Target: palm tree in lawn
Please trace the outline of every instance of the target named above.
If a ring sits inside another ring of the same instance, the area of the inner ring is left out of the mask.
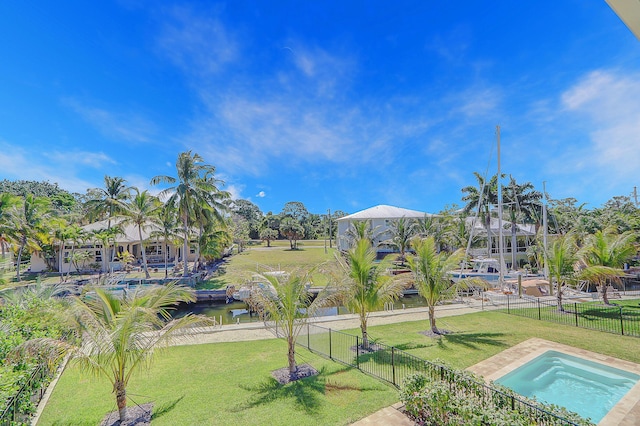
[[[128,204],[126,204],[123,211],[123,217],[122,225],[132,224],[137,227],[142,256],[142,263],[146,278],[149,279],[150,275],[148,271],[145,246],[145,241],[142,232],[151,226],[150,218],[154,217],[155,213],[161,206],[160,201],[146,190],[141,192],[135,187],[135,194]]]
[[[416,233],[416,225],[414,219],[402,217],[392,221],[387,232],[391,233],[391,238],[383,242],[397,248],[400,253],[400,260],[404,265],[406,251],[409,249],[411,240]]]
[[[70,253],[68,257],[69,263],[72,264],[75,257],[75,251],[76,247],[86,238],[86,234],[84,230],[79,226],[75,224],[71,224],[66,230],[65,234],[67,241],[71,241],[71,249]],[[67,272],[67,279],[69,279],[71,271],[70,265]]]
[[[160,197],[169,197],[166,202],[176,206],[182,223],[183,231],[183,258],[184,264],[183,277],[188,275],[187,255],[189,248],[190,227],[194,224],[195,211],[199,209],[206,209],[213,210],[214,215],[221,216],[221,212],[227,207],[219,204],[216,198],[221,192],[217,186],[221,181],[214,179],[215,167],[204,163],[203,158],[197,154],[188,151],[179,154],[176,165],[177,173],[177,178],[169,176],[157,176],[152,179],[150,184],[155,185],[162,183],[178,184],[161,191]]]
[[[441,334],[440,330],[436,327],[435,307],[440,301],[452,299],[457,296],[458,288],[475,286],[486,287],[486,283],[478,279],[463,279],[454,284],[448,272],[456,269],[464,257],[464,249],[459,249],[453,253],[439,252],[433,235],[426,238],[416,238],[411,242],[415,250],[415,256],[408,257],[408,262],[414,275],[414,284],[420,295],[427,301],[429,321],[432,333]]]
[[[98,195],[98,197],[88,201],[86,204],[90,217],[102,217],[106,215],[108,220],[107,229],[111,230],[112,220],[123,211],[126,202],[130,197],[133,188],[126,185],[126,180],[119,177],[111,177],[105,175],[104,180],[105,188],[95,188],[94,190]],[[115,248],[111,257],[111,261],[115,260]]]
[[[467,186],[461,190],[467,194],[461,199],[467,203],[462,211],[468,215],[471,211],[478,210],[481,221],[487,233],[487,256],[491,258],[492,250],[491,221],[490,206],[498,203],[497,188],[498,183],[497,174],[491,177],[488,183],[484,177],[477,172],[473,172],[478,182],[478,187],[472,186]]]
[[[369,342],[367,330],[367,323],[370,312],[380,309],[387,303],[394,301],[400,296],[404,288],[404,284],[399,280],[395,280],[390,276],[382,274],[386,265],[376,262],[376,254],[367,238],[356,241],[354,246],[346,253],[345,257],[337,256],[338,263],[342,271],[342,275],[338,284],[337,297],[341,299],[350,312],[356,313],[359,318],[362,337],[362,348],[369,349]]]
[[[322,293],[313,300],[308,290],[311,283],[311,274],[303,272],[293,272],[285,276],[278,277],[271,275],[260,276],[271,286],[265,286],[252,294],[252,303],[254,308],[263,315],[263,320],[272,322],[277,332],[278,338],[281,334],[286,339],[288,346],[288,361],[289,377],[291,381],[296,380],[298,368],[296,363],[295,354],[296,339],[309,318],[316,312],[317,308],[323,306],[325,299]]]
[[[587,237],[587,241],[581,252],[581,258],[587,266],[580,274],[581,277],[600,285],[602,293],[603,303],[609,304],[607,289],[609,283],[621,281],[619,277],[623,274],[622,268],[625,262],[629,261],[636,253],[636,243],[637,235],[633,232],[626,232],[621,234],[617,234],[609,230],[603,231],[599,231]]]
[[[37,243],[37,235],[50,208],[50,203],[48,199],[43,197],[36,197],[32,194],[27,194],[24,198],[21,206],[14,206],[9,213],[10,231],[11,238],[15,241],[18,246],[16,273],[17,282],[21,281],[20,270],[22,257],[25,249],[35,251],[41,249]]]
[[[542,198],[542,193],[536,191],[534,186],[529,181],[519,185],[514,178],[510,176],[510,183],[505,189],[503,197],[505,206],[507,206],[509,219],[511,223],[511,236],[512,268],[517,270],[516,254],[517,248],[517,222],[520,221],[527,223],[535,222],[536,208]]]
[[[163,248],[164,260],[165,278],[168,278],[168,256],[169,252],[168,248],[170,243],[179,236],[180,226],[177,215],[177,211],[175,207],[168,203],[164,203],[149,220],[156,225],[157,229],[154,229],[150,234],[150,236],[160,238],[162,239],[164,247]]]
[[[578,248],[575,241],[575,237],[571,234],[556,236],[551,245],[547,250],[547,261],[550,277],[557,284],[556,294],[558,310],[562,312],[564,309],[562,304],[563,288],[568,285],[572,285],[575,281],[575,264],[579,261]]]
[[[74,297],[71,302],[70,319],[76,331],[76,335],[81,343],[76,346],[69,342],[49,339],[36,339],[26,343],[20,349],[26,352],[36,351],[44,347],[55,348],[57,355],[70,354],[72,361],[78,364],[83,370],[105,378],[112,384],[121,423],[127,419],[127,396],[126,389],[133,374],[140,370],[149,367],[157,351],[184,337],[183,329],[209,322],[204,318],[190,314],[178,319],[173,319],[169,313],[181,302],[195,302],[194,292],[190,289],[171,283],[164,286],[156,286],[145,289],[140,289],[127,295],[118,296],[99,287],[95,287],[91,297]]]

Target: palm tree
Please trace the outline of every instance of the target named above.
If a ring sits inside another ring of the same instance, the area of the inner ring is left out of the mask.
[[[9,239],[7,233],[9,232],[8,228],[9,224],[9,213],[12,208],[19,206],[21,202],[20,198],[9,193],[0,193],[0,248],[3,260],[6,253],[6,245],[8,245]]]
[[[72,299],[71,320],[82,343],[77,346],[70,343],[48,339],[35,339],[19,348],[26,352],[38,350],[43,347],[56,348],[58,355],[70,354],[74,362],[78,363],[83,370],[104,377],[110,381],[115,396],[121,423],[127,419],[127,398],[126,389],[133,374],[137,371],[149,366],[157,349],[165,347],[184,335],[181,331],[198,324],[209,323],[206,319],[190,314],[178,319],[171,319],[170,311],[179,303],[196,301],[193,290],[171,283],[164,286],[157,286],[139,290],[126,296],[119,297],[99,287],[94,288],[91,297],[80,298],[76,297]]]
[[[637,237],[635,233],[629,232],[618,234],[608,231],[599,231],[587,238],[586,244],[581,253],[582,260],[586,263],[587,267],[581,272],[580,276],[601,286],[603,301],[605,304],[609,304],[607,290],[608,284],[612,281],[618,281],[623,272],[622,267],[636,252],[635,242]]]
[[[368,239],[360,239],[355,244],[346,254],[346,258],[336,257],[342,270],[342,279],[338,287],[338,297],[342,299],[345,305],[350,311],[358,314],[362,336],[362,348],[369,349],[369,342],[367,330],[367,323],[370,312],[382,308],[385,304],[396,300],[401,294],[404,288],[404,284],[398,280],[393,280],[390,276],[382,275],[383,266],[375,261],[376,255]]]
[[[73,224],[68,227],[65,233],[66,239],[71,241],[71,251],[68,259],[71,264],[75,258],[75,250],[76,246],[80,244],[84,240],[86,236],[85,232],[80,226]],[[67,273],[67,279],[70,277],[71,267],[69,267]],[[77,264],[76,267],[77,270]]]
[[[427,302],[430,327],[433,334],[442,334],[436,325],[435,312],[435,306],[443,300],[452,299],[457,295],[458,287],[468,287],[472,285],[485,287],[485,283],[476,279],[464,279],[454,284],[448,272],[454,270],[460,263],[464,257],[464,250],[460,249],[451,254],[444,252],[438,252],[434,237],[430,236],[426,238],[416,238],[411,242],[416,252],[415,256],[409,257],[408,262],[414,275],[415,285],[419,293]]]
[[[391,233],[391,238],[383,242],[397,248],[400,253],[400,260],[404,265],[406,251],[409,249],[411,240],[414,236],[416,232],[416,225],[414,220],[409,218],[402,217],[395,220],[391,221],[390,226],[387,232]]]
[[[491,177],[490,182],[486,182],[484,177],[477,172],[473,172],[478,182],[478,187],[472,186],[468,186],[462,189],[462,192],[468,193],[461,199],[467,202],[464,208],[463,213],[468,214],[472,211],[477,209],[479,213],[480,219],[487,233],[487,242],[488,257],[491,257],[492,240],[491,233],[491,221],[490,206],[498,203],[497,187],[498,183],[497,174]]]
[[[505,199],[503,204],[507,206],[509,217],[511,224],[511,237],[512,269],[517,270],[516,254],[517,248],[517,222],[521,221],[525,223],[530,223],[535,222],[536,213],[535,209],[542,197],[542,193],[535,190],[533,185],[529,182],[522,184],[518,184],[515,179],[511,176],[509,186],[505,188],[503,198]]]
[[[187,255],[189,248],[190,227],[193,225],[197,210],[210,210],[218,220],[222,220],[222,213],[227,208],[219,199],[229,197],[227,192],[219,190],[217,185],[224,183],[214,178],[215,167],[204,163],[202,157],[189,151],[179,154],[176,165],[178,179],[168,176],[156,176],[151,181],[152,186],[160,183],[179,184],[161,191],[160,197],[168,197],[167,203],[176,206],[183,228],[183,256],[184,266],[183,277],[188,275]]]
[[[162,239],[164,247],[163,248],[164,260],[165,278],[168,278],[168,249],[170,242],[174,240],[179,234],[179,223],[176,209],[171,204],[165,203],[162,207],[157,210],[155,215],[150,218],[151,222],[158,228],[151,231],[150,236],[154,237],[158,237]]]
[[[265,320],[272,321],[276,328],[278,337],[281,333],[287,341],[288,347],[288,364],[290,380],[296,380],[297,366],[295,356],[295,350],[296,340],[307,320],[315,311],[319,307],[323,305],[325,299],[320,295],[313,301],[308,290],[311,283],[311,273],[292,273],[285,277],[269,275],[260,276],[271,286],[264,286],[252,294],[252,302],[257,310],[263,314]]]
[[[126,204],[123,211],[124,218],[122,222],[123,226],[127,224],[132,224],[136,226],[138,230],[139,242],[142,254],[142,262],[146,279],[150,278],[147,265],[146,252],[142,231],[152,225],[148,222],[154,215],[161,205],[158,199],[150,194],[147,190],[141,192],[135,187],[136,195]]]
[[[48,211],[50,204],[48,199],[43,197],[36,197],[32,194],[28,194],[24,197],[23,202],[20,206],[12,208],[10,212],[10,226],[7,228],[11,231],[11,236],[18,245],[18,250],[16,272],[16,278],[18,282],[21,280],[20,275],[21,260],[25,249],[34,251],[40,249],[37,240],[37,234]]]
[[[95,199],[89,200],[86,204],[90,217],[103,217],[106,213],[108,222],[107,229],[110,230],[113,218],[124,210],[126,201],[130,198],[132,189],[133,188],[126,185],[126,180],[119,177],[104,176],[105,188],[95,188],[94,190],[98,195]],[[115,247],[111,256],[111,261],[115,260]]]
[[[571,234],[565,234],[554,239],[551,246],[547,251],[547,259],[550,276],[557,286],[556,294],[558,310],[562,312],[564,309],[562,303],[563,289],[566,285],[574,283],[575,266],[579,259],[578,254],[578,248],[575,242],[575,237]]]
[[[344,238],[347,240],[349,247],[354,247],[359,240],[364,239],[368,240],[373,245],[375,240],[381,235],[380,226],[373,227],[371,220],[367,219],[368,220],[355,220],[349,222],[349,227],[345,233]]]

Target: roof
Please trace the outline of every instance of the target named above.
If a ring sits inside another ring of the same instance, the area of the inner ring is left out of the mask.
[[[608,4],[634,35],[640,40],[640,0],[605,0]]]
[[[360,220],[375,219],[398,219],[403,217],[408,218],[424,218],[425,216],[430,217],[435,215],[424,212],[386,205],[378,205],[338,219],[336,221]]]
[[[125,226],[121,226],[123,232],[116,235],[115,239],[117,243],[138,243],[139,241],[138,225],[130,224]],[[103,220],[83,226],[82,229],[88,233],[96,231],[105,230],[108,228],[108,220]],[[150,235],[154,230],[158,230],[157,226],[150,224],[142,227],[142,236],[143,240],[147,240],[151,238]],[[111,223],[112,227],[116,226],[122,220],[112,219]]]

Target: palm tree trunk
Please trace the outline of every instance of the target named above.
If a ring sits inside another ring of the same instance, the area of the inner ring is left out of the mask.
[[[369,347],[369,343],[367,329],[367,325],[366,318],[361,318],[361,322],[362,342],[362,348],[364,349],[368,349]]]
[[[62,270],[63,261],[64,241],[65,240],[62,240],[59,247],[58,266],[60,278],[60,283],[64,282],[63,281],[63,276],[64,274]]]
[[[168,277],[168,249],[169,247],[166,241],[167,240],[165,237],[165,241],[163,243],[164,254],[165,278],[166,280]]]
[[[429,323],[430,323],[431,331],[436,334],[440,334],[440,333],[436,325],[435,314],[435,309],[432,305],[428,307]]]
[[[118,381],[114,384],[116,395],[116,399],[119,415],[121,425],[125,421],[127,416],[126,395],[126,390],[123,382]]]
[[[608,294],[607,290],[608,284],[605,280],[602,285],[602,292],[603,302],[605,305],[609,305]]]
[[[24,248],[26,244],[26,237],[23,236],[21,242],[21,243],[18,254],[16,268],[16,278],[19,283],[21,280],[20,274],[21,260],[22,255]]]
[[[150,279],[150,275],[148,271],[146,256],[146,251],[143,242],[141,230],[141,226],[139,225],[138,224],[139,234],[139,239],[142,253],[143,263],[143,267],[145,274],[146,279]]]
[[[187,259],[188,247],[188,225],[187,218],[186,214],[183,218],[183,229],[184,233],[183,248],[183,260],[184,264],[183,273],[183,277],[187,277],[188,275],[188,263]]]
[[[511,268],[514,270],[518,270],[516,261],[517,249],[516,227],[516,226],[515,222],[512,222],[511,229],[511,243],[512,259],[512,263]]]
[[[564,308],[562,304],[562,283],[558,280],[558,285],[556,297],[557,297],[557,308],[559,312],[564,312]],[[550,281],[550,288],[552,288],[553,284],[551,278]]]
[[[290,378],[293,380],[296,372],[297,372],[297,368],[295,358],[295,341],[293,336],[289,334],[288,339],[288,362]]]

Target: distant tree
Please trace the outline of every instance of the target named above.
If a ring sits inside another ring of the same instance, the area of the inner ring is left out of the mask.
[[[276,240],[278,236],[278,231],[275,230],[270,228],[263,228],[260,232],[260,239],[267,242],[267,247],[270,247],[270,243],[272,240]]]
[[[297,248],[297,241],[304,238],[305,235],[303,226],[296,220],[290,217],[286,217],[281,221],[280,228],[280,233],[288,239],[290,243],[290,247],[292,250]]]
[[[498,184],[497,174],[492,176],[487,183],[485,178],[477,172],[474,172],[477,182],[477,186],[468,186],[461,189],[467,194],[461,199],[466,202],[463,212],[468,214],[475,210],[478,210],[480,220],[484,227],[487,233],[487,256],[491,257],[492,240],[491,225],[491,213],[490,209],[492,205],[498,204],[497,186]]]
[[[547,258],[549,273],[552,281],[556,283],[556,289],[557,307],[560,312],[565,311],[562,302],[563,300],[564,288],[568,285],[575,283],[575,267],[579,260],[578,251],[574,236],[570,234],[556,236],[553,240],[551,246],[547,250]]]
[[[300,223],[302,223],[307,219],[310,214],[302,202],[295,201],[291,201],[286,203],[283,208],[282,213],[283,216],[289,216],[293,218]]]
[[[157,229],[151,231],[150,236],[163,239],[163,252],[164,260],[165,278],[168,278],[168,261],[169,247],[172,241],[179,238],[180,228],[179,220],[177,215],[177,211],[173,205],[166,203],[161,206],[149,220],[156,225]]]
[[[280,224],[283,218],[283,217],[279,215],[275,215],[271,212],[268,212],[264,217],[261,224],[261,229],[264,228],[270,228],[275,230],[279,232],[280,228]]]
[[[240,199],[230,201],[229,205],[232,212],[244,218],[249,225],[249,239],[255,239],[259,238],[259,231],[264,215],[258,206],[248,200]]]
[[[7,192],[0,193],[0,247],[3,259],[6,254],[6,249],[9,243],[10,234],[13,234],[13,229],[10,225],[10,213],[13,209],[18,207],[22,202],[20,197],[11,194]]]
[[[406,258],[405,255],[406,251],[410,248],[411,240],[416,235],[416,224],[414,220],[410,218],[401,217],[390,222],[390,226],[387,232],[391,233],[391,237],[382,242],[396,248],[400,253],[400,259],[403,264]]]
[[[542,193],[538,192],[530,182],[526,182],[522,184],[518,184],[514,178],[510,176],[510,183],[505,189],[503,195],[504,200],[503,204],[507,209],[509,220],[511,223],[511,239],[512,267],[514,270],[518,270],[516,261],[517,247],[517,223],[520,221],[526,223],[535,223],[536,206],[540,204]]]
[[[368,241],[372,245],[374,245],[374,241],[381,236],[380,226],[373,227],[371,220],[355,220],[349,222],[349,226],[343,237],[349,247],[354,247],[359,240],[364,239]]]
[[[238,252],[242,252],[246,244],[250,238],[250,224],[244,217],[233,214],[232,217],[233,228],[232,226],[233,239],[234,243],[238,245]]]

